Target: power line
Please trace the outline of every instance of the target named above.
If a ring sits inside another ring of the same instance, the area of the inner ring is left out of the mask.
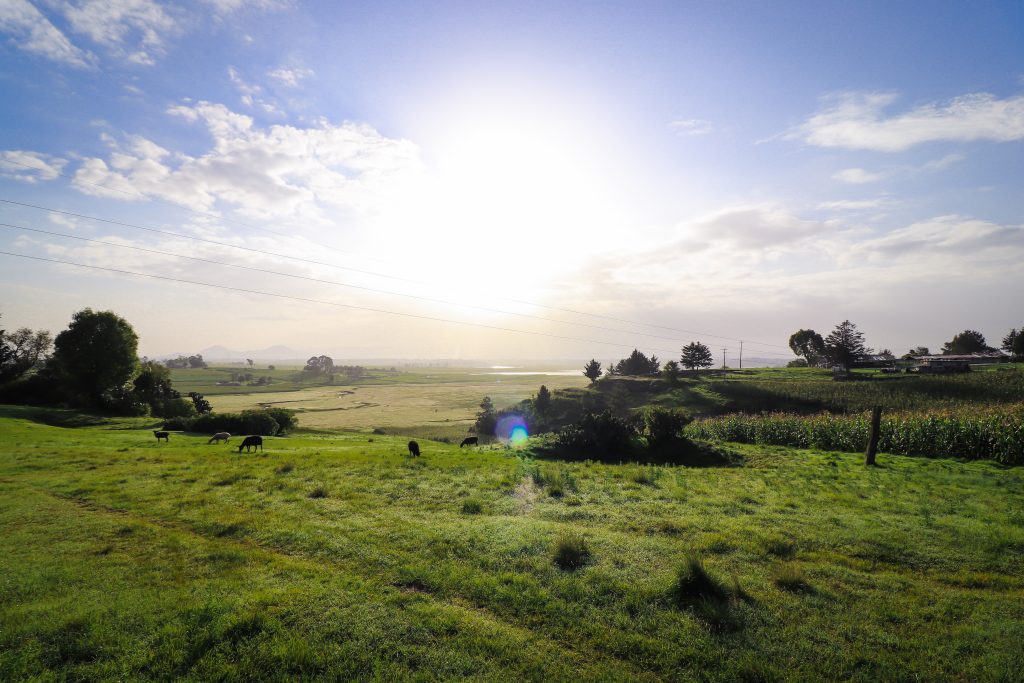
[[[634,345],[528,330],[524,330],[480,323],[401,312],[330,301],[211,283],[114,268],[4,251],[0,251],[0,255],[4,255],[44,262],[66,265],[127,275],[200,286],[209,288],[325,305],[390,315],[494,330],[610,346],[621,348],[627,348]],[[664,353],[676,353],[672,349],[652,349]]]
[[[671,341],[682,341],[675,338],[577,322],[565,321],[528,314],[467,304],[455,303],[444,300],[399,292],[385,290],[273,270],[209,259],[131,245],[122,244],[35,228],[4,223],[0,223],[1,228],[21,230],[110,247],[133,250],[165,257],[171,257],[226,267],[355,289],[394,296],[403,297],[421,301],[466,307],[487,312],[515,316],[559,324],[582,327],[604,331],[642,336]]]
[[[95,221],[215,245],[220,247],[239,250],[271,257],[291,260],[307,264],[320,266],[419,285],[431,285],[422,281],[299,257],[193,236],[187,234],[98,217],[44,206],[0,198],[0,202],[32,209],[51,212],[83,219]],[[639,325],[688,334],[732,341],[739,341],[739,339],[710,333],[661,325],[572,309],[553,306],[528,301],[502,297],[508,301],[540,308],[619,322],[631,325]],[[788,348],[781,345],[747,341],[748,344],[777,348]],[[435,301],[458,306],[474,306],[446,300],[435,299]],[[666,339],[670,338],[629,331],[627,333]],[[567,321],[556,321],[568,324],[575,324]]]

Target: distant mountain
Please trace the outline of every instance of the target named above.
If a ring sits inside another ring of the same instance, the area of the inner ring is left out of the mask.
[[[198,351],[206,361],[217,360],[243,361],[247,359],[260,360],[281,360],[292,359],[305,360],[310,354],[282,345],[275,345],[264,349],[239,351],[230,349],[220,345],[216,345]]]

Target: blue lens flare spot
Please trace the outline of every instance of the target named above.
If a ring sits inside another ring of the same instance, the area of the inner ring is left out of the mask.
[[[527,423],[521,415],[508,415],[501,418],[496,425],[495,434],[496,437],[513,445],[522,445],[529,439],[529,431]]]

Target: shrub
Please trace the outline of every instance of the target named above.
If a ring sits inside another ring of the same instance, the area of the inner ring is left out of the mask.
[[[285,463],[274,470],[278,474],[285,474],[290,472],[294,470],[294,465],[291,463]]]
[[[581,536],[573,534],[566,534],[559,537],[555,543],[551,560],[562,570],[573,571],[586,565],[592,559],[592,554],[586,540]]]
[[[663,447],[670,446],[683,440],[682,431],[691,420],[688,416],[681,412],[659,408],[653,408],[646,411],[643,416],[644,432],[650,447]]]
[[[263,410],[249,410],[238,413],[211,413],[189,418],[185,417],[172,418],[165,421],[164,429],[206,433],[224,431],[234,434],[249,434],[267,436],[277,435],[289,428],[293,429],[298,424],[294,412],[279,408]],[[286,428],[277,418],[285,420]]]
[[[470,498],[465,500],[462,505],[461,510],[463,514],[481,514],[483,510],[483,507],[480,501],[475,499]]]
[[[558,432],[555,441],[556,448],[561,451],[575,454],[604,456],[611,455],[627,455],[633,451],[637,433],[636,426],[628,420],[616,416],[607,411],[599,413],[587,413],[576,423],[567,426]]]
[[[314,499],[318,499],[327,497],[327,491],[322,487],[317,487],[311,491],[308,495],[309,498]]]

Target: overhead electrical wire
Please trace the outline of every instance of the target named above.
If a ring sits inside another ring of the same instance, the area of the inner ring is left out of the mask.
[[[157,228],[78,213],[40,205],[0,198],[0,202],[12,205],[125,227],[257,254],[366,275],[421,285],[430,285],[430,283],[372,271],[268,251]],[[682,333],[731,341],[741,341],[746,345],[780,348],[789,348],[780,345],[673,327],[541,304],[534,302],[501,297],[508,301],[536,307],[579,315],[616,321],[627,324],[651,327]],[[456,306],[462,306],[541,319],[562,324],[577,325],[663,339],[672,339],[663,336],[578,323],[490,309],[454,301],[422,297],[426,300]],[[380,293],[415,298],[419,297],[373,288],[330,282],[336,284],[363,289]],[[781,354],[755,348],[758,353],[789,356],[789,353]]]
[[[331,306],[397,316],[521,334],[531,335],[624,348],[629,348],[632,344],[590,339],[530,330],[525,330],[481,323],[410,313],[311,298],[186,279],[83,263],[4,251],[0,251],[0,255],[96,270],[126,275],[200,286],[215,289]],[[663,349],[652,349],[664,353],[675,353],[675,350]]]
[[[0,228],[21,230],[110,247],[133,250],[165,257],[170,257],[272,275],[337,286],[423,301],[464,307],[487,312],[520,317],[559,324],[582,327],[604,331],[642,336],[670,341],[681,342],[677,338],[651,334],[578,322],[566,321],[529,314],[449,301],[416,295],[379,289],[307,276],[192,256],[132,245],[123,244],[29,227],[5,223],[0,223]],[[764,352],[772,355],[774,352]]]

